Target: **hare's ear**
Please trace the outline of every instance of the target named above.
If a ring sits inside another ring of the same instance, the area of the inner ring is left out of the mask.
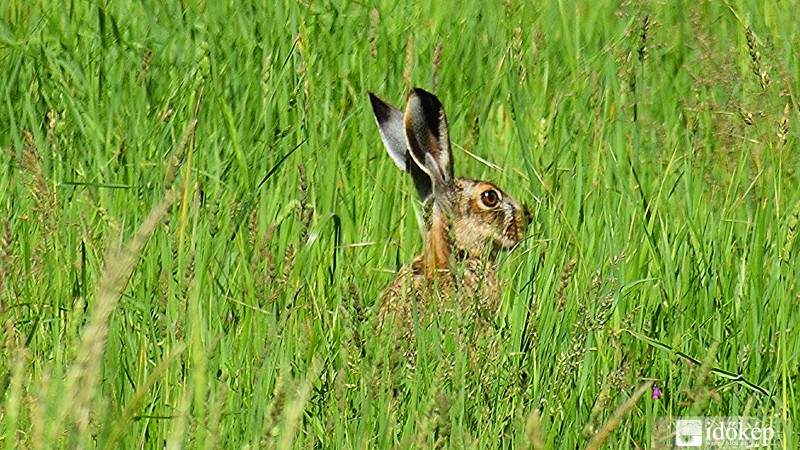
[[[453,178],[452,156],[447,123],[445,113],[441,103],[436,96],[424,90],[416,88],[409,94],[404,119],[405,134],[411,155],[416,162],[434,181],[434,185],[440,181],[450,182]]]
[[[404,113],[373,94],[369,93],[370,102],[376,119],[381,137],[388,154],[400,169],[411,174],[420,198],[424,202],[431,194],[432,190],[430,177],[420,167],[410,155],[404,128]]]

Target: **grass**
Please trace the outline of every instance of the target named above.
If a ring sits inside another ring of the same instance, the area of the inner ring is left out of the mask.
[[[0,445],[6,448],[658,448],[671,440],[662,418],[743,414],[783,422],[781,448],[797,448],[800,329],[798,114],[800,25],[784,12],[797,9],[795,2],[499,2],[487,4],[306,2],[29,2],[10,0],[0,14],[0,318]],[[385,154],[366,98],[369,90],[399,105],[413,85],[437,91],[448,113],[457,174],[490,179],[533,208],[536,220],[522,247],[500,258],[504,289],[495,332],[475,340],[448,314],[416,335],[414,364],[409,365],[375,329],[379,290],[422,248],[413,186]]]

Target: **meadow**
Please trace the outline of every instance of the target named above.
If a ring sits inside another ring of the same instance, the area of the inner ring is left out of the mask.
[[[797,1],[501,1],[495,2],[201,1],[5,1],[0,11],[0,448],[62,448],[459,448],[482,449],[666,448],[675,443],[671,418],[702,416],[751,416],[778,427],[779,448],[800,448],[800,437],[792,425],[800,410],[800,279],[799,24]],[[455,316],[416,331],[414,361],[405,361],[375,324],[381,290],[421,249],[420,209],[412,181],[395,167],[383,148],[368,100],[369,91],[399,106],[415,85],[437,93],[447,111],[457,174],[491,180],[532,209],[533,223],[520,247],[499,257],[502,299],[490,332],[474,340]]]

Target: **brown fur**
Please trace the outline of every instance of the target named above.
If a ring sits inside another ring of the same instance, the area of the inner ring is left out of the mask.
[[[500,294],[495,265],[496,254],[502,250],[510,250],[522,240],[529,224],[529,213],[499,188],[488,182],[453,177],[452,156],[446,119],[443,107],[437,97],[420,89],[414,89],[409,95],[404,113],[371,94],[370,99],[384,145],[397,166],[411,175],[426,210],[426,228],[423,251],[411,264],[401,268],[396,277],[382,292],[379,322],[382,328],[390,321],[398,325],[395,329],[410,331],[415,309],[423,326],[433,316],[449,307],[456,307],[468,314],[491,317],[496,311]]]
[[[382,327],[387,320],[391,320],[402,329],[409,329],[412,322],[414,304],[421,319],[427,319],[435,312],[440,312],[453,302],[465,312],[490,318],[496,311],[500,294],[494,258],[499,250],[509,250],[523,239],[529,220],[524,211],[517,202],[489,183],[458,178],[453,184],[451,214],[433,211],[429,229],[425,236],[424,252],[417,256],[410,265],[402,267],[393,282],[385,287],[381,295],[382,303],[379,313],[379,322]],[[496,208],[487,210],[480,205],[480,194],[490,188],[500,193],[502,199]]]

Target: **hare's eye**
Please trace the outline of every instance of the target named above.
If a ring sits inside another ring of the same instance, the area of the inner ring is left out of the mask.
[[[483,205],[488,208],[492,208],[496,207],[499,201],[499,195],[494,189],[489,189],[482,193],[480,198]]]

